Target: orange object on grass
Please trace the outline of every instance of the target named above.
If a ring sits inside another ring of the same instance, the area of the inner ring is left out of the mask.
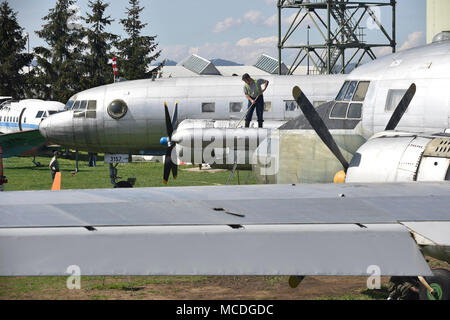
[[[60,190],[61,180],[61,172],[56,172],[55,176],[51,190],[53,191],[57,191]]]

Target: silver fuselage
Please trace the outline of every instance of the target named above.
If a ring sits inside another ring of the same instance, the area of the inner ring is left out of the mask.
[[[398,89],[403,90],[407,89],[412,83],[416,83],[417,91],[405,114],[396,129],[405,131],[418,132],[431,132],[442,131],[450,127],[450,41],[442,41],[392,54],[361,66],[348,75],[348,80],[369,80],[370,84],[364,103],[361,123],[362,131],[367,138],[374,134],[384,130],[394,110],[387,110],[389,91]]]
[[[247,101],[243,92],[244,83],[240,77],[200,76],[200,77],[126,81],[94,88],[76,94],[70,100],[96,101],[95,118],[74,116],[77,111],[70,110],[50,117],[41,123],[40,130],[49,141],[80,150],[99,152],[139,154],[163,154],[167,147],[160,145],[160,138],[166,136],[163,105],[166,101],[172,113],[175,102],[178,101],[178,120],[193,119],[208,121],[212,119],[224,121],[239,120],[245,112],[230,112],[230,103],[240,103],[243,111],[247,109]],[[289,110],[285,103],[293,100],[291,90],[294,85],[301,85],[316,105],[333,99],[335,94],[345,79],[345,75],[323,76],[270,76],[263,77],[269,81],[268,89],[264,92],[264,99],[269,110],[263,113],[266,122],[279,121],[280,125],[286,120],[300,116],[300,109]],[[123,100],[128,105],[128,110],[124,117],[117,120],[112,118],[107,111],[108,104],[117,99]],[[214,103],[214,112],[204,112],[201,106],[205,103]]]

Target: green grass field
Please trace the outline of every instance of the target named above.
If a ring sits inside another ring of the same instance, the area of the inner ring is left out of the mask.
[[[38,168],[31,162],[32,158],[28,157],[16,157],[8,158],[3,160],[4,164],[5,174],[9,181],[5,186],[5,191],[26,190],[41,190],[50,189],[52,182],[50,169],[48,167],[51,157],[36,157],[36,161],[42,163]],[[62,156],[59,161],[62,178],[61,189],[79,189],[102,188],[113,188],[109,176],[109,164],[103,163],[103,156],[99,154],[96,167],[88,167],[88,157],[86,153],[81,153],[79,157],[79,170],[77,174],[72,174],[75,170],[74,154],[71,159],[64,159]],[[163,163],[145,162],[134,162],[136,163],[121,164],[117,167],[119,176],[124,180],[128,178],[135,177],[136,181],[135,187],[156,187],[165,186],[162,181],[163,167]],[[195,171],[188,171],[184,169],[192,168],[192,166],[179,166],[178,174],[178,178],[175,180],[171,177],[167,186],[179,186],[212,185],[226,184],[229,175],[229,171],[219,171],[213,173],[207,170]],[[238,175],[242,184],[247,176],[247,172],[242,172]],[[238,184],[238,176],[235,174],[230,184]],[[252,174],[248,182],[248,184],[255,183],[255,179]]]

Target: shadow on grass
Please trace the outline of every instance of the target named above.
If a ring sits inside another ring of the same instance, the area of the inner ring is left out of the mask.
[[[370,298],[378,300],[385,300],[388,298],[389,294],[387,287],[383,286],[379,289],[366,289],[362,291],[361,292],[362,295],[365,295],[369,297]]]

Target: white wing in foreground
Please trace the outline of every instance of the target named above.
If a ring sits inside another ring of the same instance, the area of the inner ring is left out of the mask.
[[[450,183],[411,183],[405,184],[281,185],[120,189],[112,189],[22,192],[6,192],[0,195],[0,275],[64,275],[70,265],[80,266],[82,275],[367,275],[377,271],[382,275],[432,275],[410,231],[426,233],[426,237],[440,246],[449,248],[448,237],[435,235],[429,224],[436,223],[438,232],[449,232]]]

